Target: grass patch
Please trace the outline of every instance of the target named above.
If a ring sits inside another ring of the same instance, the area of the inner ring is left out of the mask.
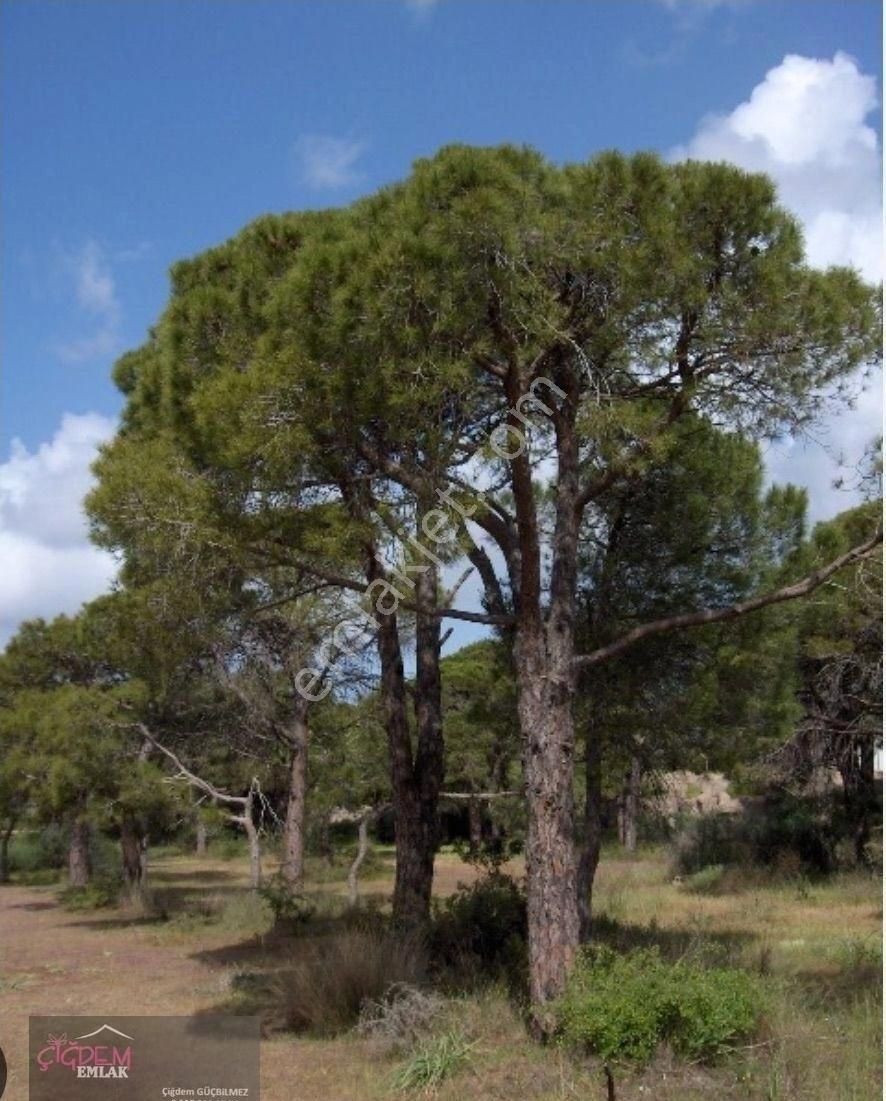
[[[396,1072],[393,1083],[395,1089],[402,1092],[435,1090],[467,1061],[471,1046],[461,1032],[454,1030],[418,1043],[414,1052]]]

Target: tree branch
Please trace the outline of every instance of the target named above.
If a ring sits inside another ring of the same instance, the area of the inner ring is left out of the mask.
[[[768,606],[797,599],[815,590],[841,569],[872,556],[882,543],[882,528],[878,528],[874,536],[795,583],[719,609],[706,609],[666,617],[636,627],[611,643],[573,660],[578,668],[586,668],[614,657],[646,638],[674,630],[701,626],[736,618]]]

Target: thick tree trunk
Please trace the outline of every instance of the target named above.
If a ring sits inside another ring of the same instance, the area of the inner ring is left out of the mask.
[[[198,857],[204,857],[207,852],[207,830],[205,822],[198,812],[195,829],[196,834],[195,845],[195,855]]]
[[[562,993],[579,944],[578,867],[574,833],[573,776],[574,731],[569,671],[546,660],[542,638],[517,638],[516,654],[519,683],[518,710],[524,741],[524,771],[529,812],[526,851],[530,985],[530,1000],[536,1012],[535,1031],[546,1033],[550,1024],[539,1009]]]
[[[602,785],[601,748],[598,734],[591,720],[586,731],[585,770],[585,799],[582,842],[578,868],[578,900],[581,941],[586,942],[592,938],[592,909],[593,885],[599,861],[602,836]]]
[[[554,418],[557,441],[558,467],[555,522],[551,550],[551,567],[547,615],[541,611],[541,556],[533,491],[525,454],[513,462],[513,482],[521,546],[521,582],[515,648],[520,723],[529,814],[526,849],[530,996],[533,1028],[538,1036],[549,1035],[553,1024],[545,1006],[563,993],[580,941],[577,859],[573,789],[574,771],[575,610],[579,521],[578,444],[575,429],[576,396],[563,393],[564,400]]]
[[[146,872],[145,849],[142,838],[142,833],[137,822],[129,818],[124,818],[121,824],[120,833],[124,887],[127,899],[132,905],[141,906],[144,902],[144,892],[146,884]]]
[[[640,758],[635,753],[631,759],[630,767],[626,777],[625,787],[623,799],[623,845],[630,852],[636,851],[637,843],[637,835],[640,806],[642,772]]]
[[[305,825],[307,780],[307,758],[309,734],[307,719],[307,701],[299,701],[294,719],[286,738],[291,748],[287,805],[283,829],[281,875],[291,890],[298,891],[302,888],[304,876]]]
[[[355,907],[358,902],[358,881],[359,871],[367,855],[369,847],[369,826],[371,815],[366,813],[358,820],[358,846],[356,856],[349,869],[347,879],[348,900],[350,906]]]
[[[90,881],[92,873],[89,845],[90,839],[90,828],[88,822],[78,818],[73,821],[70,829],[68,859],[68,872],[69,886],[76,888],[86,887]]]

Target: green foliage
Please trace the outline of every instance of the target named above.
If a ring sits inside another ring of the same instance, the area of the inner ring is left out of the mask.
[[[14,872],[32,873],[36,871],[49,870],[57,871],[65,866],[67,859],[67,843],[66,832],[58,825],[50,824],[40,829],[21,831],[12,838],[9,847],[9,871]]]
[[[715,866],[755,865],[776,870],[791,869],[794,873],[827,874],[836,868],[838,842],[847,834],[847,825],[839,793],[815,798],[782,793],[757,802],[739,814],[709,814],[692,820],[674,842],[673,858],[675,870],[680,874],[693,876]]]
[[[108,876],[101,876],[83,888],[70,887],[63,890],[58,897],[64,909],[76,912],[81,911],[89,911],[114,907],[117,903],[121,884],[119,878]]]
[[[278,925],[283,924],[296,928],[307,924],[316,912],[316,907],[304,894],[294,891],[282,876],[278,874],[268,880],[259,890],[259,895],[269,906]]]
[[[467,1061],[471,1046],[461,1031],[451,1030],[439,1036],[419,1041],[414,1052],[397,1072],[394,1078],[394,1088],[402,1092],[423,1090],[428,1091],[435,1089],[454,1073]]]
[[[594,948],[583,951],[571,975],[565,994],[556,1006],[559,1034],[565,1044],[590,1050],[608,1065],[624,1062],[647,1062],[661,1043],[668,1043],[680,1054],[691,1059],[710,1059],[722,1053],[737,1041],[751,1036],[759,1025],[765,1002],[760,982],[744,971],[724,968],[706,968],[687,962],[668,963],[661,959],[657,949],[637,949],[623,956],[605,948]]]

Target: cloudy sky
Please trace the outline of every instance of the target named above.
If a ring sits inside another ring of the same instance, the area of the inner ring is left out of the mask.
[[[582,160],[601,148],[656,149],[666,156],[726,159],[774,177],[784,202],[802,219],[813,264],[852,263],[871,279],[881,279],[881,19],[878,0],[362,0],[339,2],[166,3],[106,0],[64,5],[52,0],[10,0],[0,8],[2,44],[2,345],[0,471],[0,644],[23,618],[72,610],[110,584],[114,563],[89,545],[80,508],[96,448],[112,434],[120,405],[109,370],[119,352],[140,342],[165,301],[169,264],[224,239],[262,212],[340,204],[407,173],[410,162],[448,142],[529,142],[557,161]],[[772,476],[808,485],[816,519],[852,504],[851,492],[833,488],[839,456],[851,466],[881,424],[877,386],[861,393],[855,410],[821,424],[814,439],[777,444],[766,456]]]

